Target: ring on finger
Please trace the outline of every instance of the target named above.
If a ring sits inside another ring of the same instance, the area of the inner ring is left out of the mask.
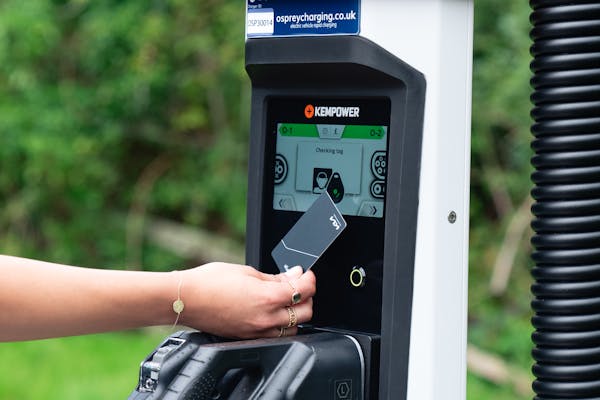
[[[284,327],[280,327],[279,330],[279,332],[278,337],[282,337],[286,335],[286,329],[288,329]]]
[[[293,285],[291,281],[287,281],[293,291],[291,298],[291,304],[294,305],[295,305],[301,302],[301,298],[302,298],[301,294],[297,291],[296,287]]]
[[[288,313],[289,319],[288,325],[287,328],[293,327],[297,325],[298,319],[297,321],[297,316],[294,308],[290,306],[287,306],[285,307]]]

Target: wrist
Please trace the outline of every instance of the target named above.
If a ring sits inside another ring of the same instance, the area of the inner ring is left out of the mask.
[[[183,273],[180,271],[173,271],[173,273],[177,275],[178,284],[177,285],[177,298],[173,301],[172,305],[172,309],[176,316],[175,321],[173,324],[173,329],[177,325],[181,318],[181,314],[185,308],[185,304],[181,298],[181,294],[183,283]]]
[[[144,317],[141,326],[157,326],[161,325],[168,326],[172,325],[178,316],[173,309],[173,303],[177,298],[180,271],[172,271],[170,272],[148,272],[148,284],[145,288],[149,291],[145,293],[146,299],[142,304],[140,311]]]

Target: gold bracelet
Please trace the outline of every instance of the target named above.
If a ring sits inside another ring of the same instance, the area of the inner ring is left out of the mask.
[[[176,319],[171,329],[175,328],[179,320],[181,314],[185,307],[184,303],[181,298],[181,290],[183,283],[183,279],[182,275],[180,271],[173,271],[178,273],[179,275],[179,280],[177,292],[177,298],[172,304],[172,308],[173,310],[177,315]]]

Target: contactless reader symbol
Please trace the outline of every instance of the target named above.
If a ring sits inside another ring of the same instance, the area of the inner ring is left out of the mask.
[[[377,151],[373,153],[371,160],[371,170],[374,176],[379,179],[384,180],[387,172],[387,155],[385,151]]]
[[[286,179],[288,171],[288,165],[285,157],[278,153],[275,158],[274,177],[274,183],[277,185],[282,183]]]
[[[313,168],[313,187],[312,192],[315,194],[319,194],[323,193],[326,189],[332,174],[332,169],[328,168]]]
[[[327,190],[330,196],[334,203],[339,203],[343,199],[345,191],[344,190],[344,186],[340,175],[338,172],[334,172],[331,178],[327,187]]]

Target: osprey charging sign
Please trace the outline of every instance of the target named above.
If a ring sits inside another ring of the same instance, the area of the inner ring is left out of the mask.
[[[314,0],[301,1],[279,0],[247,0],[247,21],[246,30],[248,38],[261,37],[268,37],[326,35],[357,35],[360,30],[360,0],[335,0],[326,2]]]

